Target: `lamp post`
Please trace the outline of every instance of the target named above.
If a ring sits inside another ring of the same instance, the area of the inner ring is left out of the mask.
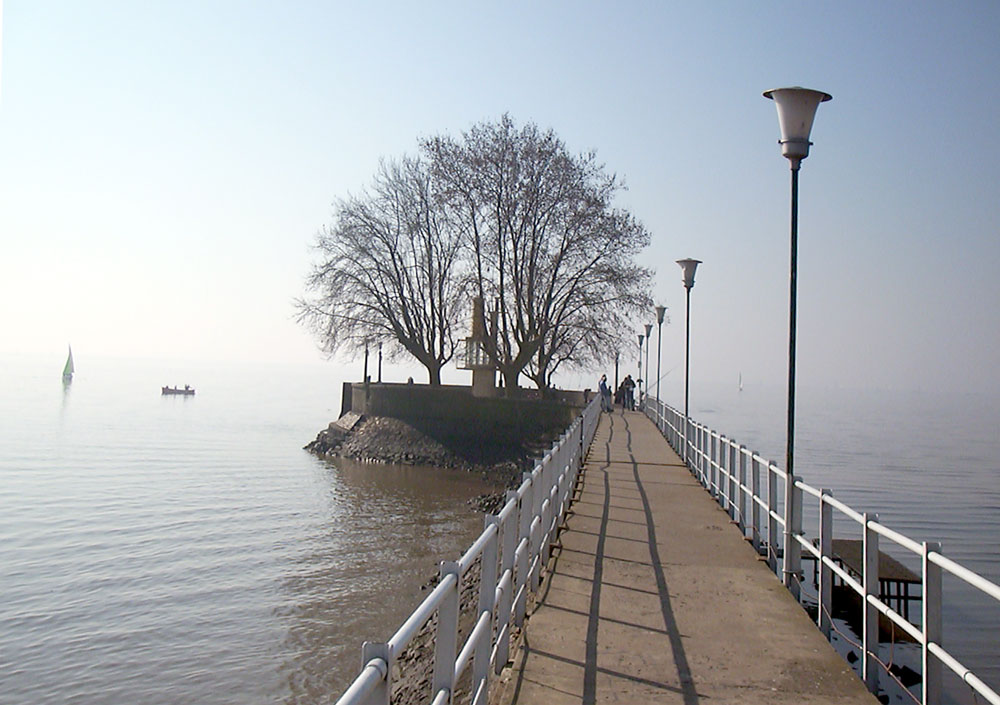
[[[829,101],[832,96],[824,92],[795,87],[767,90],[762,95],[774,101],[777,109],[781,137],[782,155],[789,159],[791,172],[790,281],[787,421],[784,506],[785,518],[783,537],[783,582],[798,599],[800,591],[797,579],[800,568],[800,548],[795,535],[801,531],[801,512],[795,508],[793,499],[795,482],[793,461],[794,449],[794,425],[796,341],[797,253],[798,225],[798,177],[801,161],[808,156],[810,144],[809,137],[817,108],[821,102]]]
[[[641,401],[642,390],[641,385],[643,380],[642,375],[642,346],[644,338],[644,334],[638,334],[639,348],[639,352],[638,369],[636,381],[637,386],[636,390],[637,398],[633,401]]]
[[[648,403],[649,358],[652,324],[645,324],[646,346],[646,361],[645,390],[644,403]]]
[[[662,331],[662,325],[664,321],[667,307],[658,304],[654,309],[657,317],[658,333],[657,368],[656,393],[657,405],[657,414],[659,419],[660,409],[660,390],[661,368],[661,353]]]
[[[383,359],[382,350],[382,343],[383,342],[379,341],[378,346],[378,383],[381,384],[382,382],[382,357]]]
[[[690,292],[694,285],[696,268],[701,261],[689,258],[676,261],[683,271],[683,281],[686,292],[685,348],[685,411],[684,434],[684,463],[690,467],[690,448],[688,440],[690,428],[689,405],[689,354],[690,332]]]
[[[686,292],[685,355],[685,416],[689,417],[689,353],[690,331],[690,294],[695,282],[695,273],[698,265],[701,261],[689,258],[676,261],[683,271],[683,281]]]

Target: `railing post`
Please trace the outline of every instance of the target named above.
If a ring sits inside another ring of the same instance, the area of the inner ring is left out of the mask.
[[[709,479],[708,488],[712,497],[716,499],[718,495],[716,477],[717,439],[715,433],[710,431],[710,448],[708,461]]]
[[[363,642],[362,651],[362,671],[372,659],[382,659],[386,665],[386,672],[383,679],[371,692],[365,701],[365,705],[389,705],[390,701],[392,685],[392,674],[393,666],[388,643]]]
[[[778,478],[769,462],[767,468],[768,489],[767,504],[768,540],[768,564],[772,571],[777,572],[777,556],[778,544],[777,540],[778,532],[778,523],[775,517],[776,509],[778,505],[777,498]]]
[[[863,612],[863,679],[870,692],[877,693],[879,676],[877,662],[879,630],[878,620],[879,612],[870,600],[879,596],[879,544],[878,535],[871,527],[871,522],[878,522],[878,515],[864,514],[863,562],[864,573],[863,578],[864,595],[862,608]]]
[[[819,566],[818,605],[817,623],[821,631],[829,640],[831,635],[832,623],[832,596],[833,574],[832,570],[827,564],[833,557],[833,507],[825,500],[833,494],[829,489],[821,489],[820,506],[820,526],[819,547],[820,551]]]
[[[515,504],[515,512],[508,516],[506,523],[501,526],[502,532],[502,548],[500,558],[500,575],[505,575],[509,570],[511,579],[507,590],[501,593],[500,601],[497,607],[497,621],[496,630],[498,637],[498,653],[494,673],[499,674],[509,658],[510,630],[513,603],[512,598],[516,588],[514,580],[514,557],[518,540],[517,529],[518,517]],[[506,494],[506,503],[516,499],[517,493],[510,489]]]
[[[541,548],[543,528],[541,520],[536,524],[533,517],[532,521],[529,540],[528,562],[529,568],[529,583],[532,594],[537,591],[540,583],[541,559]]]
[[[804,493],[799,487],[793,486],[793,500],[792,504],[793,514],[792,535],[792,560],[791,567],[793,571],[794,585],[792,592],[797,601],[801,598],[801,582],[803,578],[803,572],[801,564],[801,547],[798,538],[803,536],[803,509]]]
[[[737,460],[737,446],[733,440],[729,439],[728,445],[729,457],[727,464],[728,471],[727,486],[727,512],[730,516],[731,520],[737,520],[737,493],[736,483],[738,479]]]
[[[483,549],[480,566],[480,590],[477,614],[477,621],[485,613],[494,614],[497,579],[499,532],[499,518],[494,515],[486,515],[483,527],[495,525],[497,530],[487,542]],[[493,628],[491,623],[491,628],[475,647],[473,661],[473,684],[471,690],[474,694],[482,687],[487,687],[489,676]]]
[[[699,460],[700,473],[699,474],[703,487],[710,488],[709,478],[710,466],[709,453],[710,449],[709,445],[710,443],[709,434],[706,433],[706,427],[702,424],[699,428],[700,447]]]
[[[539,466],[531,471],[532,482],[530,492],[532,501],[531,506],[532,521],[535,516],[540,516],[542,504],[544,500],[545,494],[544,482],[543,478],[544,474],[544,466]]]
[[[528,583],[527,575],[530,562],[529,556],[531,543],[530,536],[530,528],[532,520],[531,508],[532,506],[531,485],[520,501],[518,525],[518,546],[524,543],[525,549],[518,554],[516,564],[516,579],[513,591],[515,595],[521,593],[515,607],[515,624],[519,627],[523,625],[526,609],[526,589],[523,593],[520,589]],[[526,480],[530,478],[530,473],[524,473],[522,477]]]
[[[685,414],[684,421],[684,433],[683,442],[684,448],[683,457],[685,466],[690,468],[690,431],[691,427],[690,420]]]
[[[760,505],[759,500],[761,496],[760,471],[760,464],[758,458],[758,452],[754,449],[751,456],[751,519],[752,527],[751,532],[752,544],[756,552],[760,555],[761,543]]]
[[[447,690],[448,696],[445,702],[452,703],[454,687],[455,662],[457,657],[459,603],[461,584],[461,570],[458,562],[443,561],[440,565],[440,579],[444,580],[448,575],[455,575],[455,587],[445,595],[438,609],[438,623],[435,641],[435,657],[432,684],[432,695],[436,696],[441,690]]]
[[[741,444],[738,449],[738,455],[739,459],[738,468],[737,508],[738,514],[738,525],[744,538],[746,537],[746,491],[747,477],[746,446]]]
[[[790,499],[786,497],[785,506],[786,512],[784,517],[785,527],[783,545],[783,582],[798,602],[801,597],[801,548],[798,542],[798,538],[802,533],[802,504],[803,498],[802,491],[794,485],[794,479],[786,475],[785,491],[790,494]]]
[[[923,582],[922,591],[922,622],[924,642],[922,649],[922,705],[940,705],[942,693],[942,665],[939,659],[932,654],[927,646],[931,643],[942,645],[942,568],[929,560],[931,552],[941,553],[941,544],[936,542],[923,542],[922,567]]]
[[[540,566],[547,564],[549,557],[549,550],[552,536],[552,532],[555,510],[553,503],[552,490],[546,490],[541,509],[540,544],[539,548]],[[537,590],[537,584],[532,588]]]

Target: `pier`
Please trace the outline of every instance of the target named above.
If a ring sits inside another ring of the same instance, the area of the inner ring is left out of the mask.
[[[547,575],[529,609],[525,630],[511,666],[498,680],[491,702],[502,705],[658,702],[663,703],[873,703],[877,702],[743,535],[723,508],[699,483],[650,420],[639,412],[603,413],[562,532],[552,548]]]
[[[918,542],[836,499],[830,491],[789,476],[773,462],[659,401],[649,399],[643,412],[602,413],[594,399],[524,477],[497,515],[486,515],[484,531],[458,560],[441,562],[439,583],[386,642],[364,642],[359,675],[336,703],[391,705],[395,688],[413,702],[513,705],[633,702],[694,703],[875,703],[882,679],[894,680],[920,705],[941,704],[943,676],[950,670],[981,701],[1000,705],[1000,695],[942,644],[943,576],[948,575],[1000,603],[1000,587],[944,555],[936,542]],[[834,631],[834,592],[856,599],[860,633],[846,640],[856,652],[860,679],[827,642]],[[908,674],[894,659],[893,644],[879,644],[886,627],[917,647],[920,673]],[[806,578],[803,561],[814,564],[815,623],[799,602]],[[901,572],[879,543],[919,557],[920,572]],[[409,652],[423,628],[429,629],[426,659],[416,663]],[[862,542],[834,539],[840,524],[861,529]],[[818,525],[803,526],[803,505],[815,502]],[[919,590],[919,610],[910,608],[910,585]],[[424,683],[420,693],[403,690],[414,680]],[[461,586],[475,584],[478,595],[465,596]]]

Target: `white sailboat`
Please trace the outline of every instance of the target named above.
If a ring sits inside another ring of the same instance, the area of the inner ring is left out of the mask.
[[[65,364],[62,377],[64,383],[68,383],[72,382],[73,375],[75,371],[71,346],[69,346],[68,358]]]
[[[739,391],[742,392],[743,388],[742,375],[741,371],[739,374],[738,387]]]

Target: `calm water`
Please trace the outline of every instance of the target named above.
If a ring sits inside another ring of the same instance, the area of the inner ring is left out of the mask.
[[[481,529],[481,520],[465,503],[484,489],[473,476],[420,469],[380,469],[322,462],[300,448],[339,412],[341,370],[330,364],[309,369],[274,367],[232,368],[87,360],[77,354],[78,377],[65,392],[58,377],[63,363],[0,359],[0,695],[3,705],[43,703],[320,703],[338,695],[357,671],[362,639],[386,639],[422,597],[419,587],[433,571],[435,560],[457,556]],[[797,470],[814,486],[826,486],[858,510],[878,511],[883,521],[918,540],[942,540],[947,555],[1000,582],[1000,414],[993,398],[799,392]],[[783,391],[748,386],[741,394],[730,388],[692,394],[692,415],[784,464]],[[995,687],[1000,683],[1000,609],[949,580],[946,643]],[[195,398],[160,397],[160,385],[189,383],[199,388]]]
[[[78,376],[65,394],[57,374],[21,360],[4,360],[0,416],[0,701],[6,705],[42,703],[318,703],[340,693],[359,666],[362,639],[385,640],[422,597],[419,587],[434,571],[436,559],[456,557],[482,529],[482,519],[465,502],[485,489],[474,476],[418,468],[390,469],[323,462],[300,449],[339,412],[340,382],[332,365],[305,372],[275,367],[216,369],[86,360],[77,355]],[[196,397],[160,397],[159,386],[170,383],[196,385]]]

